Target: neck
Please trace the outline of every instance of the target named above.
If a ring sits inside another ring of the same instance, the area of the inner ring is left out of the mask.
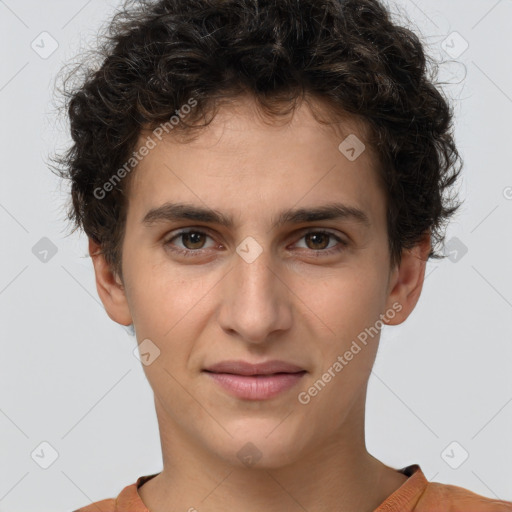
[[[277,512],[283,510],[317,512],[354,512],[373,512],[381,503],[407,480],[406,476],[383,464],[367,452],[364,439],[364,399],[353,410],[333,439],[323,440],[321,445],[307,448],[286,464],[272,467],[255,464],[250,467],[236,466],[214,454],[203,451],[194,440],[188,439],[186,434],[169,421],[159,404],[155,401],[159,421],[164,463],[163,471],[138,489],[139,494],[146,507],[153,512],[166,512],[170,510],[199,511],[212,511]]]

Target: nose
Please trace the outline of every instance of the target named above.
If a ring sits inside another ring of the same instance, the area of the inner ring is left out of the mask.
[[[293,320],[291,299],[293,295],[278,267],[272,262],[268,251],[264,250],[255,260],[249,263],[237,255],[234,267],[222,281],[222,302],[219,314],[219,322],[224,331],[232,336],[236,335],[247,343],[256,344],[261,344],[275,338],[277,331],[283,332],[290,329]]]

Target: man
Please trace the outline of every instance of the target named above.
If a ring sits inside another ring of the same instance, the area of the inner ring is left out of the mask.
[[[162,512],[170,510],[323,511],[512,511],[512,502],[491,500],[458,487],[428,482],[417,463],[398,470],[383,464],[366,451],[364,428],[366,392],[382,326],[401,324],[416,306],[423,284],[425,264],[443,238],[442,225],[459,207],[448,195],[460,172],[458,153],[451,134],[451,110],[428,76],[422,45],[412,32],[393,23],[384,7],[376,0],[349,1],[162,0],[128,5],[113,21],[102,69],[92,70],[70,98],[69,111],[74,145],[62,160],[62,175],[72,178],[71,219],[87,233],[100,297],[111,320],[134,327],[144,368],[154,393],[164,464],[162,472],[141,477],[116,497],[86,506],[82,511]]]

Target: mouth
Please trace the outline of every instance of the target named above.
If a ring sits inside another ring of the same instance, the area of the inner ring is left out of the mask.
[[[299,366],[281,361],[272,361],[257,364],[244,361],[225,361],[206,368],[202,371],[225,391],[238,398],[249,400],[263,400],[272,398],[290,389],[298,384],[307,371]]]
[[[303,372],[305,369],[294,364],[279,360],[273,360],[261,363],[253,363],[241,360],[227,360],[211,365],[203,370],[214,373],[223,373],[248,376],[270,375],[272,374],[287,373],[289,374]]]

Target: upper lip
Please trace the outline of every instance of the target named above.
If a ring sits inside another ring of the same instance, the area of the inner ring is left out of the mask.
[[[252,363],[241,360],[227,360],[211,365],[204,369],[206,371],[218,373],[227,373],[241,375],[267,375],[277,373],[296,373],[305,371],[303,368],[280,360],[273,360],[262,363]]]

